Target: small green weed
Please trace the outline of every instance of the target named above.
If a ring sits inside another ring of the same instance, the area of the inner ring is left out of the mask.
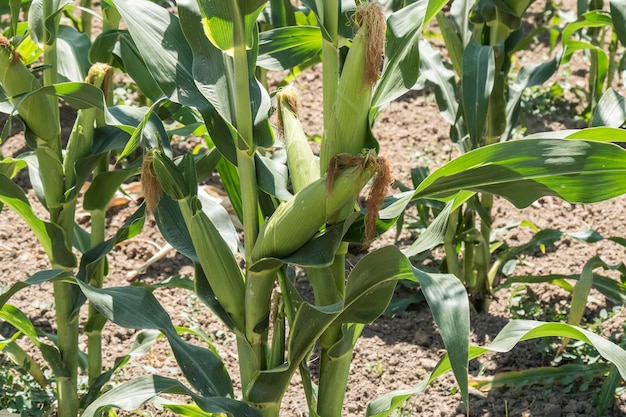
[[[0,353],[0,409],[9,412],[19,414],[24,417],[40,417],[50,415],[54,408],[55,400],[55,396],[51,388],[42,388],[25,369],[18,366],[10,360]]]

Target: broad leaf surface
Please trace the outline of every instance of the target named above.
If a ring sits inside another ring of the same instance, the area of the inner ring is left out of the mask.
[[[215,413],[235,417],[259,417],[258,413],[245,403],[228,398],[216,396],[201,397],[186,387],[177,380],[154,375],[146,375],[131,380],[112,389],[95,400],[83,413],[82,417],[97,417],[100,409],[108,406],[128,410],[135,410],[151,399],[162,394],[177,394],[191,397],[198,406],[207,413]]]
[[[319,55],[322,47],[322,37],[319,27],[311,26],[288,26],[274,29],[260,33],[259,46],[259,56],[257,61],[257,65],[268,70],[279,71],[293,68],[303,64]]]
[[[419,63],[419,48],[418,43],[422,30],[429,0],[419,0],[414,3],[393,14],[388,18],[387,41],[385,53],[385,59],[380,80],[376,86],[372,100],[372,107],[379,107],[395,99],[411,89],[417,83]]]
[[[493,48],[487,45],[481,45],[472,40],[466,47],[463,54],[462,65],[463,69],[462,88],[462,101],[466,124],[474,148],[478,146],[483,136],[483,132],[487,117],[489,98],[494,85],[495,73],[495,60]]]
[[[232,385],[226,369],[220,359],[211,350],[188,344],[182,340],[171,322],[168,314],[153,295],[146,289],[132,286],[107,288],[103,289],[90,286],[78,280],[79,286],[92,305],[107,319],[125,328],[138,329],[158,329],[166,335],[178,363],[185,376],[192,386],[204,395],[213,396],[233,396]]]
[[[549,195],[558,197],[570,202],[588,203],[602,201],[623,194],[626,187],[626,151],[616,145],[590,141],[551,139],[526,139],[492,145],[472,151],[453,160],[433,173],[422,182],[415,192],[414,197],[448,198],[461,190],[492,193],[506,198],[519,208],[526,207],[540,197]]]

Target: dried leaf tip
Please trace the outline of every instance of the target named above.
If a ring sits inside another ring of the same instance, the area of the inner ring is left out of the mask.
[[[282,106],[285,105],[293,113],[296,118],[299,118],[299,114],[301,102],[300,101],[300,97],[296,89],[292,86],[288,86],[283,88],[276,94],[277,106],[277,125],[278,131],[280,136],[284,136],[284,126],[283,121]]]
[[[384,50],[386,31],[386,21],[382,7],[377,3],[368,2],[360,6],[355,13],[355,19],[359,27],[363,27],[365,24],[367,39],[366,72],[365,70],[364,81],[372,85],[376,83],[381,68],[384,55]]]
[[[159,182],[153,166],[153,160],[154,158],[152,150],[144,155],[142,166],[141,184],[148,212],[153,213],[163,192],[162,188]]]

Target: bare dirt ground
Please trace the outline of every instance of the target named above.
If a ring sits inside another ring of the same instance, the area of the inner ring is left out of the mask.
[[[443,353],[444,347],[426,304],[420,303],[394,315],[382,317],[366,329],[356,347],[344,410],[346,417],[363,415],[369,401],[391,390],[411,387],[419,383],[435,365]],[[454,152],[446,122],[439,114],[432,89],[412,92],[383,110],[375,129],[381,145],[381,153],[392,162],[393,173],[399,181],[410,185],[410,170],[421,165],[433,169],[449,159]],[[528,416],[570,417],[595,415],[592,402],[601,381],[574,381],[568,384],[546,384],[482,391],[472,388],[469,415],[473,417]],[[574,205],[550,198],[543,198],[527,209],[519,210],[504,200],[497,198],[494,210],[496,228],[512,221],[528,220],[540,228],[552,228],[570,232],[591,228],[606,236],[626,236],[626,196],[592,205]],[[532,318],[549,319],[559,312],[567,312],[568,294],[555,286],[543,284],[498,290],[488,315],[472,313],[472,342],[481,345],[489,343],[520,307],[517,303],[519,294],[534,307]],[[596,254],[611,265],[626,261],[625,249],[611,242],[584,244],[566,236],[543,253],[538,250],[522,255],[515,275],[566,274],[580,273],[584,264]],[[45,254],[20,218],[5,207],[0,216],[0,287],[25,279],[36,271],[49,267]],[[238,373],[234,338],[193,295],[183,290],[161,289],[154,292],[177,325],[198,326],[211,336],[232,376]],[[525,341],[509,353],[488,355],[472,361],[470,367],[471,377],[487,376],[510,370],[521,370],[550,365],[559,341]],[[148,219],[141,235],[115,248],[109,259],[110,271],[105,286],[128,286],[128,275],[165,245],[153,221]],[[402,416],[462,416],[466,414],[453,378],[448,376],[439,379],[423,393],[416,395],[402,410]],[[120,382],[145,373],[158,373],[165,376],[182,377],[166,344],[158,343],[147,356],[135,358],[114,380]],[[321,82],[319,67],[300,74],[295,84],[302,96],[305,129],[309,135],[320,134]],[[20,291],[11,301],[27,312],[33,321],[47,331],[54,331],[53,302],[49,285]],[[166,257],[137,276],[137,281],[156,283],[174,274],[193,275],[190,263],[172,249]],[[549,117],[535,116],[527,112],[528,133],[585,126],[576,120],[577,107],[567,111],[562,109]],[[615,308],[615,316],[599,327],[606,337],[614,330],[623,331],[624,312],[597,293],[592,293],[585,316],[588,322]],[[111,365],[116,357],[127,352],[136,332],[107,324],[104,334],[105,365]],[[306,416],[308,411],[297,375],[283,403],[284,416]],[[138,202],[128,201],[109,210],[107,218],[111,235],[135,209]],[[585,85],[585,63],[581,60],[549,82],[562,82],[565,76],[569,85]],[[16,132],[1,147],[6,157],[26,151],[22,132]],[[528,229],[515,229],[501,236],[511,246],[528,241],[533,235]],[[609,412],[609,416],[626,416],[626,395],[621,394]],[[539,62],[545,59],[546,47],[539,43],[535,52],[520,57],[525,62]],[[44,212],[34,196],[25,171],[16,180],[28,191],[32,202],[42,216]],[[143,415],[170,415],[149,405]],[[380,243],[393,243],[393,232],[389,232]],[[413,238],[409,230],[402,234],[405,242]],[[565,6],[573,7],[574,1],[567,1]],[[88,226],[89,218],[83,218],[83,225]],[[623,84],[617,90],[625,94]],[[411,293],[406,288],[398,293]]]

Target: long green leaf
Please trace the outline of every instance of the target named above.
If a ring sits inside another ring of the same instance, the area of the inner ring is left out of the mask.
[[[92,305],[107,319],[125,328],[140,329],[158,329],[165,334],[180,367],[187,379],[195,389],[205,395],[212,396],[233,396],[232,382],[221,360],[210,350],[186,343],[180,338],[167,313],[152,294],[144,288],[130,286],[104,289],[93,287],[78,280],[79,286]]]
[[[62,269],[53,269],[51,270],[43,270],[37,272],[25,280],[16,282],[7,290],[0,294],[0,308],[5,305],[14,294],[23,289],[33,285],[38,285],[58,279],[71,278],[71,273]]]
[[[441,60],[441,54],[433,49],[427,41],[420,40],[419,44],[421,59],[420,63],[421,67],[422,76],[434,84],[435,88],[435,94],[440,112],[444,118],[449,124],[453,125],[456,121],[458,109],[458,99],[456,96],[456,85],[454,72],[451,71],[444,66]]]
[[[28,11],[28,20],[30,31],[34,41],[40,44],[44,42],[45,37],[44,32],[47,32],[49,37],[47,41],[51,45],[55,42],[57,33],[54,29],[56,16],[61,13],[64,7],[72,1],[70,0],[33,0]],[[44,2],[49,2],[47,10],[51,13],[49,15],[45,15],[46,7],[44,6]]]
[[[515,320],[508,323],[500,332],[491,344],[485,347],[471,346],[469,352],[469,360],[489,352],[510,352],[520,341],[543,337],[567,337],[583,341],[594,346],[603,357],[614,364],[623,378],[626,376],[626,351],[613,343],[591,332],[563,323],[549,323],[526,320]],[[368,405],[367,416],[374,417],[388,416],[393,408],[396,408],[413,395],[424,390],[428,384],[451,369],[449,356],[446,354],[427,378],[415,387],[408,389],[391,392],[373,401]]]
[[[28,224],[29,228],[35,235],[46,253],[50,259],[54,259],[62,265],[76,265],[76,257],[66,245],[66,241],[63,230],[57,225],[40,220],[34,212],[25,195],[23,190],[16,184],[4,175],[0,174],[0,202],[11,208],[15,212]]]
[[[477,147],[481,140],[483,135],[483,131],[487,117],[489,98],[494,85],[495,73],[495,60],[493,48],[487,45],[481,45],[472,39],[466,47],[463,54],[462,67],[463,67],[462,90],[462,101],[464,113],[468,131],[474,147]]]
[[[624,97],[611,87],[604,92],[593,112],[591,126],[595,127],[604,126],[618,128],[622,126],[626,120],[626,100]]]
[[[626,46],[626,3],[620,0],[610,0],[610,11],[614,29],[619,39],[623,46]]]
[[[515,387],[519,388],[531,384],[570,384],[574,381],[580,380],[581,378],[588,381],[602,376],[610,370],[610,365],[602,363],[597,363],[593,364],[569,364],[558,367],[547,367],[535,368],[519,371],[513,371],[501,373],[488,377],[475,377],[471,379],[470,383],[473,387],[481,389],[488,389],[504,387]]]
[[[315,26],[293,26],[278,28],[262,32],[259,41],[259,56],[256,65],[269,70],[277,71],[289,69],[299,66],[313,59],[320,53],[322,45],[322,38],[320,28]]]
[[[387,20],[388,32],[385,59],[381,77],[375,89],[372,99],[372,107],[379,107],[402,95],[414,86],[418,79],[419,57],[418,41],[421,34],[429,0],[419,0],[412,4],[391,15]]]
[[[421,183],[415,193],[414,198],[425,197],[448,198],[461,190],[490,193],[502,196],[520,208],[527,206],[540,197],[549,195],[559,197],[571,202],[589,203],[601,201],[623,194],[626,189],[626,150],[612,144],[597,142],[574,140],[548,139],[526,139],[487,146],[470,152],[455,159],[434,172]],[[593,188],[588,185],[597,184]]]
[[[167,393],[188,396],[194,400],[201,409],[209,413],[222,413],[231,417],[259,417],[258,413],[246,404],[229,398],[221,397],[201,397],[176,380],[155,375],[148,375],[139,377],[116,387],[106,393],[93,402],[89,406],[83,413],[83,417],[96,417],[100,408],[108,406],[128,410],[134,410],[158,395]]]

